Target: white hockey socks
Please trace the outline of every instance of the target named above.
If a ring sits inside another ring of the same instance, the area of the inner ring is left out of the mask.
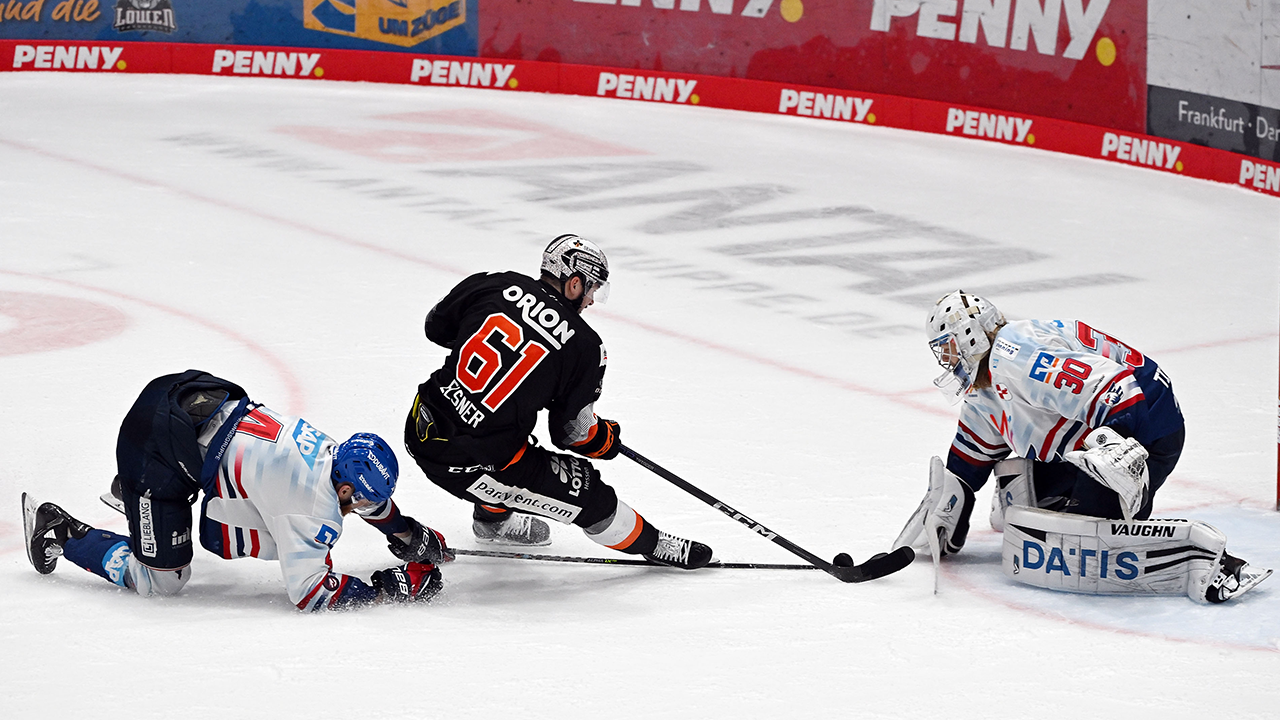
[[[990,523],[993,530],[1003,532],[1005,525],[1004,519],[1007,508],[1014,506],[1035,508],[1038,504],[1033,481],[1033,461],[1028,458],[1007,458],[995,464],[993,471],[993,490]]]
[[[630,547],[640,538],[646,526],[642,517],[622,500],[618,499],[614,512],[607,518],[583,530],[586,536],[598,544],[615,550],[636,552]]]

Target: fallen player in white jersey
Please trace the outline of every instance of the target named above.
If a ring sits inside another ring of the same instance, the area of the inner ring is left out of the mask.
[[[1081,321],[1007,321],[994,304],[959,290],[938,300],[926,323],[930,345],[945,373],[934,382],[950,400],[964,399],[957,429],[946,463],[936,456],[931,462],[928,493],[894,544],[928,548],[935,559],[961,551],[966,539],[976,491],[995,473],[991,526],[1003,535],[1002,561],[1006,575],[1019,582],[1052,589],[1095,594],[1185,594],[1197,601],[1221,604],[1253,588],[1272,574],[1227,553],[1225,535],[1206,523],[1186,520],[1149,520],[1154,496],[1179,461],[1185,437],[1184,422],[1168,377],[1151,358]]]
[[[39,504],[23,493],[25,535],[29,560],[40,574],[52,573],[59,556],[143,597],[177,594],[190,578],[192,554],[192,505],[203,492],[198,539],[205,549],[223,558],[255,557],[279,562],[289,598],[301,610],[343,608],[385,601],[426,601],[443,587],[438,564],[451,560],[441,535],[400,512],[391,498],[398,478],[398,463],[389,445],[375,434],[359,433],[339,445],[301,418],[284,416],[251,402],[241,387],[197,370],[153,379],[122,422],[117,448],[117,491],[131,531],[128,537],[87,526],[53,503]],[[342,531],[344,517],[353,511],[387,535],[390,550],[405,563],[373,573],[370,583],[333,571],[329,553]]]

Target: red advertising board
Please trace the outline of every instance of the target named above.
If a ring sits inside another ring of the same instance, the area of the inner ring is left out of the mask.
[[[253,77],[276,77],[310,81],[341,80],[485,88],[508,92],[543,92],[594,96],[620,102],[651,102],[693,105],[805,117],[821,120],[893,127],[1066,153],[1226,183],[1280,197],[1280,164],[1190,143],[1028,113],[1004,111],[973,105],[808,85],[682,73],[532,61],[331,49],[202,45],[182,43],[124,43],[0,40],[0,71],[111,73],[177,73]]]
[[[1147,0],[483,0],[479,21],[479,52],[482,57],[532,60],[762,80],[904,96],[1035,114],[1137,132],[1145,129]]]

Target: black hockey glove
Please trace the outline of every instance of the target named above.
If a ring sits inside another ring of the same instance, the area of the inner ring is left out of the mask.
[[[588,458],[608,460],[616,457],[621,449],[619,423],[598,417],[594,433],[588,441],[578,445],[571,446],[572,450]]]
[[[394,535],[388,535],[388,546],[391,553],[403,561],[413,563],[424,563],[436,565],[454,560],[454,556],[448,552],[443,535],[437,531],[425,526],[408,516],[403,516],[412,531],[412,536],[407,543]]]
[[[396,602],[425,602],[433,598],[444,587],[440,571],[433,564],[409,563],[402,566],[389,568],[375,572],[371,579],[371,586],[379,590],[386,599]]]

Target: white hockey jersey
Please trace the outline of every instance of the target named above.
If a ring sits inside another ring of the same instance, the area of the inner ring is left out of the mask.
[[[1111,336],[1075,320],[1023,320],[1009,323],[998,331],[990,352],[991,386],[972,390],[965,396],[948,466],[976,489],[984,484],[992,464],[1009,454],[1049,462],[1062,460],[1065,453],[1078,448],[1091,429],[1118,421],[1138,442],[1146,444],[1180,427],[1182,420],[1168,379],[1153,360]]]
[[[251,405],[224,446],[215,476],[206,482],[201,522],[201,543],[205,548],[225,558],[252,557],[279,562],[290,600],[306,611],[329,606],[355,578],[333,573],[329,552],[343,530],[343,517],[330,479],[334,441],[301,418],[280,415],[262,406]],[[216,418],[200,439],[204,450],[221,424]],[[225,421],[227,409],[219,416]]]

